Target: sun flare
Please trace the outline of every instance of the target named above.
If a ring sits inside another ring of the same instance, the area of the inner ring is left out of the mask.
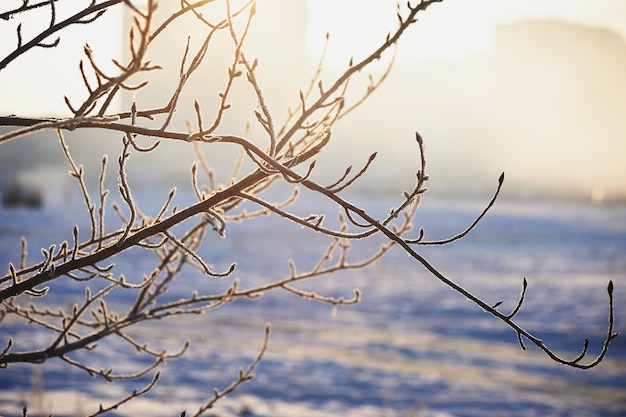
[[[355,0],[334,1],[330,0],[318,0],[308,2],[308,54],[311,59],[315,59],[321,55],[324,45],[325,33],[331,33],[326,62],[333,66],[343,65],[352,57],[361,57],[384,40],[387,33],[397,25],[396,9],[391,2],[368,2],[365,7],[361,1]],[[451,3],[442,3],[435,5],[420,17],[420,24],[410,28],[406,38],[400,44],[399,59],[404,62],[436,60],[461,60],[490,49],[493,25],[490,16],[484,13],[479,13],[467,5]]]

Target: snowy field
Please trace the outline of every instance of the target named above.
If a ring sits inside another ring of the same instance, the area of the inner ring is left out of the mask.
[[[167,361],[156,389],[109,416],[178,416],[184,410],[191,413],[212,395],[214,386],[222,390],[254,359],[262,343],[265,323],[273,324],[269,348],[252,381],[247,383],[205,415],[224,416],[486,417],[548,416],[579,417],[616,417],[626,415],[626,334],[622,334],[611,346],[604,362],[594,369],[583,371],[558,365],[527,342],[528,349],[521,352],[514,332],[432,277],[420,264],[399,250],[393,250],[374,267],[316,279],[301,286],[324,295],[351,297],[356,287],[362,291],[360,304],[336,308],[275,291],[256,300],[242,300],[201,316],[154,323],[137,329],[134,334],[156,347],[179,348],[187,338],[192,342],[189,352],[181,358]],[[615,285],[616,331],[624,333],[626,322],[626,206],[559,202],[503,202],[498,202],[473,233],[461,241],[444,247],[423,247],[420,252],[443,273],[493,305],[502,299],[501,311],[508,311],[515,306],[524,276],[529,282],[526,300],[516,321],[564,357],[576,357],[586,336],[590,339],[590,354],[598,353],[606,333],[608,304],[606,287],[610,279]],[[21,407],[27,403],[32,415],[68,416],[95,413],[100,402],[105,406],[147,383],[150,378],[108,384],[52,359],[38,366],[12,365],[0,371],[0,416],[21,416]],[[244,286],[288,276],[288,258],[304,268],[316,262],[325,250],[324,238],[271,217],[245,224],[229,224],[225,240],[206,246],[200,254],[217,268],[238,261],[236,276]],[[37,256],[39,248],[71,238],[71,228],[77,213],[54,210],[54,204],[38,211],[0,209],[0,266],[19,259],[19,235],[28,235],[31,256]],[[439,200],[427,197],[417,213],[416,226],[424,226],[427,240],[448,237],[465,228],[481,210],[483,202]],[[118,356],[117,344],[102,341],[92,361],[104,367],[136,367],[142,356]],[[211,291],[217,285],[187,268],[172,288],[172,297],[189,294],[192,289]],[[35,347],[44,336],[31,326],[15,327],[10,321],[0,325],[0,342],[3,346],[9,333]],[[68,303],[79,300],[84,290],[69,284],[50,294],[51,303]],[[350,251],[355,260],[377,248],[378,241],[356,245]],[[385,198],[359,199],[366,208],[385,213]],[[144,259],[116,258],[118,266],[130,273]]]

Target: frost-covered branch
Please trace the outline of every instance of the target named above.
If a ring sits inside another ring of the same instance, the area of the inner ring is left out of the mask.
[[[0,282],[0,327],[9,316],[51,336],[33,348],[23,348],[11,335],[1,332],[0,368],[17,362],[34,363],[55,359],[105,381],[139,378],[153,372],[167,359],[185,354],[190,342],[184,341],[177,352],[153,347],[133,335],[132,329],[157,320],[208,313],[225,305],[277,291],[335,306],[360,302],[361,292],[336,297],[313,290],[304,290],[300,283],[335,273],[372,266],[393,247],[400,247],[430,274],[511,328],[523,349],[525,340],[535,344],[556,362],[579,368],[590,368],[601,362],[614,338],[613,284],[609,282],[609,325],[602,351],[596,358],[583,363],[589,342],[575,359],[563,359],[514,320],[523,305],[528,284],[524,278],[520,299],[510,314],[500,313],[497,304],[490,304],[442,273],[415,249],[425,245],[444,245],[461,239],[470,233],[495,203],[505,178],[501,175],[493,198],[466,229],[445,240],[426,241],[423,226],[412,237],[416,211],[427,190],[428,175],[423,137],[416,133],[414,184],[410,190],[401,192],[387,214],[379,218],[352,201],[346,191],[364,179],[376,161],[376,152],[354,169],[350,166],[328,184],[316,179],[318,158],[334,139],[333,126],[368,99],[389,74],[389,68],[377,79],[364,72],[385,54],[393,56],[398,41],[424,10],[442,0],[420,1],[398,13],[398,25],[373,52],[359,62],[350,61],[344,72],[328,83],[322,83],[323,59],[282,120],[272,110],[262,78],[258,73],[260,60],[246,55],[246,40],[255,21],[256,3],[251,0],[236,8],[227,0],[216,9],[213,1],[182,2],[164,17],[158,14],[157,0],[150,0],[141,7],[128,0],[93,2],[61,23],[56,21],[56,1],[29,3],[0,14],[0,18],[17,14],[25,17],[32,8],[50,7],[51,25],[26,44],[17,29],[18,46],[0,63],[0,69],[35,47],[53,46],[42,41],[73,24],[98,24],[97,18],[111,6],[125,7],[134,17],[128,38],[129,61],[124,64],[114,59],[115,72],[106,72],[88,45],[78,69],[86,92],[82,98],[64,98],[69,116],[57,118],[12,115],[0,117],[0,126],[10,128],[0,133],[0,144],[48,131],[57,134],[59,147],[82,198],[89,223],[86,231],[73,224],[66,225],[71,239],[44,247],[38,257],[28,256],[27,238],[19,240],[19,258],[8,264]],[[225,238],[232,224],[244,222],[269,214],[302,227],[302,233],[316,232],[328,239],[326,246],[307,248],[318,262],[307,269],[288,259],[279,259],[287,272],[250,285],[245,276],[235,279],[235,259],[210,259],[201,250],[212,245],[209,237]],[[163,141],[175,141],[191,147],[197,158],[190,170],[189,190],[196,200],[183,206],[175,205],[176,187],[153,206],[145,206],[135,198],[130,167],[136,154],[161,152]],[[102,156],[94,190],[89,187],[89,169],[76,160],[65,138],[66,131],[97,130],[119,135],[116,189],[107,189],[108,156]],[[206,32],[199,47],[188,41],[179,46],[180,57],[178,78],[169,85],[150,85],[146,74],[162,70],[162,63],[153,63],[148,57],[157,40],[169,36],[176,22],[201,25]],[[91,351],[94,355],[112,339],[150,359],[141,370],[100,368],[76,352]],[[203,64],[222,65],[226,77],[215,97],[181,103]],[[153,89],[164,92],[162,106],[144,107],[134,101],[127,110],[112,112],[110,103],[123,92]],[[221,289],[197,290],[173,300],[170,293],[182,271],[208,279],[228,280]],[[269,326],[259,354],[229,387],[218,391],[193,414],[200,415],[251,377],[268,346]],[[55,284],[68,280],[84,287],[84,297],[70,306],[48,305],[47,297]],[[324,212],[297,213],[293,206],[304,191],[332,205],[340,221],[334,226]],[[218,146],[229,146],[238,150],[223,184],[205,156]],[[122,256],[133,256],[139,250],[155,255],[151,266],[124,274],[116,263]],[[243,135],[232,134],[225,126],[225,119],[234,112],[247,112],[255,133],[247,126]],[[212,61],[212,48],[219,34],[227,36],[232,49],[225,63]],[[93,416],[122,405],[149,391],[157,383],[158,372],[147,386],[106,407],[100,406]],[[373,238],[383,239],[376,248],[358,258],[351,249],[354,241]],[[246,89],[258,104],[255,109],[239,108],[234,95],[235,88]],[[273,202],[268,192],[281,183],[294,191],[279,203]],[[107,207],[111,207],[122,225],[113,226],[104,218]],[[178,120],[181,104],[193,109],[192,120]],[[366,88],[357,89],[350,81],[366,76]]]

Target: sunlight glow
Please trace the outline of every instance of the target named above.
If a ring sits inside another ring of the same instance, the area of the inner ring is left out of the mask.
[[[604,202],[605,194],[604,188],[599,186],[597,186],[592,189],[590,197],[590,201],[594,204],[598,205],[603,203]]]
[[[360,113],[347,119],[345,137],[363,136],[360,140],[374,146],[381,136],[391,138],[396,156],[406,133],[417,129],[435,139],[428,143],[433,169],[445,170],[451,181],[471,181],[458,172],[495,176],[506,170],[509,185],[572,194],[597,202],[626,199],[624,156],[626,152],[624,106],[624,81],[618,36],[626,39],[626,0],[521,0],[444,0],[418,15],[419,23],[410,27],[399,42],[393,74]],[[281,79],[283,89],[297,92],[301,82],[295,74],[313,71],[330,33],[323,75],[346,68],[350,59],[361,60],[383,43],[388,33],[397,27],[396,0],[275,0],[257,0],[259,5],[245,53],[259,57],[262,69],[292,65],[294,77]],[[0,71],[0,113],[27,116],[66,116],[68,112],[63,96],[76,103],[87,95],[77,66],[84,57],[83,45],[89,42],[98,63],[106,71],[111,58],[119,58],[126,50],[122,28],[123,6],[108,11],[95,25],[81,25],[64,30],[57,49],[35,48]],[[539,51],[548,35],[524,51],[507,48],[505,55],[527,59],[519,64],[493,55],[494,35],[527,19],[557,22],[579,34],[597,32],[600,47],[576,44],[575,48]],[[15,48],[18,17],[0,25],[0,55],[7,55]],[[30,18],[22,24],[22,36],[27,39],[50,22],[44,8],[39,20]],[[278,110],[290,96],[278,89],[275,105]],[[382,58],[381,65],[367,68],[372,72],[387,69],[389,55]],[[205,37],[203,32],[191,33],[192,45]],[[160,57],[156,46],[155,62],[168,62],[170,55]],[[407,16],[406,2],[400,2],[400,15]],[[395,169],[400,170],[400,161],[393,160]],[[372,122],[385,115],[385,123]]]
[[[578,0],[553,0],[549,2],[542,0],[527,0],[523,2],[496,0],[447,0],[432,6],[419,17],[419,24],[411,28],[401,43],[398,58],[400,62],[443,61],[454,61],[463,60],[474,55],[489,52],[492,46],[494,29],[497,24],[512,22],[530,18],[551,19],[557,18],[590,26],[606,27],[619,33],[626,38],[626,3],[622,0],[605,0],[593,2]],[[331,35],[327,62],[332,66],[344,65],[351,56],[359,57],[384,40],[387,33],[397,26],[396,1],[390,0],[371,1],[353,0],[309,0],[307,4],[309,17],[308,24],[308,54],[310,59],[316,60],[322,52],[326,31]],[[406,14],[404,2],[400,7],[401,14]]]
[[[370,2],[365,3],[358,0],[316,0],[308,2],[309,23],[308,34],[308,50],[310,59],[316,59],[322,52],[325,33],[331,33],[327,62],[332,66],[342,65],[352,56],[359,58],[383,41],[389,30],[393,30],[397,25],[396,9],[390,1]],[[400,60],[404,62],[430,60],[463,60],[474,54],[488,51],[491,47],[492,25],[488,14],[475,12],[467,3],[455,6],[454,2],[433,5],[425,14],[419,16],[420,24],[411,28],[407,38],[401,42]],[[405,10],[401,8],[401,14],[406,14]]]
[[[0,72],[0,82],[3,92],[0,102],[0,114],[18,114],[24,116],[46,115],[50,116],[67,114],[68,110],[64,103],[64,96],[77,101],[86,94],[79,70],[79,61],[85,59],[83,48],[85,44],[89,44],[99,65],[106,71],[116,71],[109,58],[120,58],[125,34],[118,30],[102,31],[102,27],[120,28],[122,6],[110,9],[98,19],[98,25],[86,25],[70,26],[63,32],[58,45],[54,48],[34,48],[11,63]],[[0,25],[0,55],[4,57],[14,49],[17,42],[16,29],[18,24],[22,23],[22,36],[26,41],[50,24],[49,11],[45,8],[33,11],[22,21],[18,17]],[[61,9],[58,13],[57,20],[65,19],[72,12],[77,10]],[[44,41],[49,42],[55,41],[56,35]],[[81,1],[76,7],[84,6]]]

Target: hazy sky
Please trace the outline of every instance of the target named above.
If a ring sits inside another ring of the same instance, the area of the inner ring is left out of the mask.
[[[585,79],[582,84],[572,84],[565,92],[552,88],[570,76],[566,68],[558,68],[560,72],[546,78],[548,84],[526,85],[529,109],[503,101],[501,114],[491,121],[484,113],[477,115],[474,125],[447,113],[449,109],[439,101],[441,95],[452,101],[453,106],[460,101],[466,104],[466,113],[470,113],[495,97],[469,86],[452,83],[456,87],[447,87],[433,76],[433,80],[440,90],[423,89],[423,85],[404,91],[399,89],[381,99],[394,103],[393,113],[401,112],[402,117],[389,116],[387,121],[402,130],[424,129],[430,149],[433,189],[443,176],[450,182],[457,178],[462,182],[489,184],[487,177],[496,177],[500,170],[506,171],[508,189],[520,194],[587,195],[597,198],[626,198],[626,104],[625,98],[584,107],[595,98],[588,95],[589,88],[598,88],[594,81]],[[417,70],[430,60],[464,63],[474,55],[490,53],[496,25],[528,19],[548,19],[613,30],[626,40],[626,0],[446,0],[430,7],[399,43],[397,67],[412,65]],[[321,54],[323,33],[330,32],[329,65],[344,66],[351,56],[362,59],[397,23],[392,1],[318,0],[309,2],[310,24],[308,41],[310,57]],[[423,100],[428,100],[437,111],[424,113]],[[601,113],[604,107],[623,116],[610,116]],[[432,122],[432,117],[452,116],[452,120]],[[459,92],[455,95],[446,94],[447,88],[457,88]],[[529,69],[542,63],[526,62]],[[597,62],[599,66],[612,64]],[[467,93],[473,97],[459,97]]]
[[[446,0],[441,3],[435,4],[419,17],[420,21],[402,41],[403,45],[411,44],[411,48],[400,48],[400,60],[411,61],[438,59],[464,59],[476,53],[488,51],[491,46],[493,31],[496,24],[531,18],[541,18],[560,19],[585,25],[609,28],[619,33],[626,39],[626,0]],[[350,0],[309,0],[310,23],[309,42],[311,57],[318,56],[321,51],[323,35],[327,31],[331,33],[331,60],[339,64],[345,63],[345,55],[365,53],[372,45],[380,42],[381,37],[396,24],[395,7],[396,2],[392,0],[374,1]],[[359,42],[354,42],[353,33],[358,33]]]
[[[593,26],[607,27],[619,32],[626,39],[626,0],[446,0],[432,6],[420,19],[419,25],[414,26],[403,41],[399,53],[400,62],[435,59],[462,59],[490,48],[494,24],[532,17],[558,18]],[[82,87],[76,80],[78,61],[81,57],[83,44],[87,41],[98,56],[118,55],[122,33],[109,29],[104,37],[101,27],[118,27],[121,17],[121,8],[109,10],[102,18],[99,26],[84,25],[69,28],[56,51],[36,49],[12,63],[0,73],[0,86],[3,92],[0,102],[0,113],[38,114],[64,110],[63,95],[82,94]],[[309,21],[308,54],[313,59],[320,55],[325,31],[332,32],[328,64],[343,65],[352,54],[356,58],[380,43],[381,38],[396,25],[395,0],[368,1],[358,0],[316,0],[308,2]],[[0,54],[6,55],[16,43],[15,30],[16,22],[2,21],[0,25]],[[32,18],[21,26],[24,38],[49,23],[48,10],[42,9],[38,20]],[[28,80],[32,94],[25,94],[23,83],[14,83],[16,79]],[[264,2],[271,7],[277,0],[258,0],[261,8]],[[59,7],[59,19],[63,17],[64,8]],[[354,33],[358,34],[358,42],[354,42]],[[65,81],[62,85],[58,83],[59,78]]]
[[[424,14],[399,45],[398,66],[434,60],[462,61],[476,54],[489,52],[495,25],[530,18],[558,19],[587,26],[609,28],[626,39],[626,0],[445,0],[440,4],[435,4]],[[56,50],[36,49],[12,63],[0,73],[0,114],[40,115],[67,114],[63,100],[64,95],[77,100],[85,94],[78,70],[78,62],[81,57],[83,45],[87,40],[100,62],[105,62],[107,57],[118,55],[123,33],[117,29],[122,15],[119,7],[105,14],[97,25],[84,25],[69,28]],[[307,54],[312,60],[320,54],[325,32],[331,32],[329,56],[326,63],[330,66],[345,65],[352,55],[357,59],[380,43],[387,33],[396,27],[395,0],[368,1],[360,0],[310,0],[308,4]],[[581,179],[578,160],[547,143],[542,150],[542,166],[536,169],[542,175],[554,168],[560,170],[562,178],[571,178],[584,193],[591,193],[594,188],[610,190],[609,194],[626,196],[626,136],[604,141],[617,150],[609,158],[601,157],[587,163],[592,172]],[[522,148],[500,144],[497,148],[501,153],[495,156],[488,153],[477,156],[475,163],[488,165],[496,156],[502,163],[502,170],[508,170],[513,181],[532,187],[539,183],[538,176],[526,178],[525,161],[532,156]],[[0,21],[0,54],[5,55],[12,50],[16,42],[14,21]],[[32,19],[22,24],[22,32],[25,39],[49,23],[47,11],[43,8],[39,21]],[[568,145],[572,149],[593,151],[593,144],[573,142]],[[278,0],[258,0],[259,7],[270,8],[279,4]],[[454,140],[458,141],[460,149],[464,149],[466,138],[447,138],[446,146],[451,146]],[[58,7],[59,19],[63,18],[64,8]],[[506,155],[511,148],[520,153]],[[76,2],[73,7],[80,7],[84,2]],[[439,132],[434,131],[431,135],[437,137]],[[104,33],[102,27],[111,28]]]

